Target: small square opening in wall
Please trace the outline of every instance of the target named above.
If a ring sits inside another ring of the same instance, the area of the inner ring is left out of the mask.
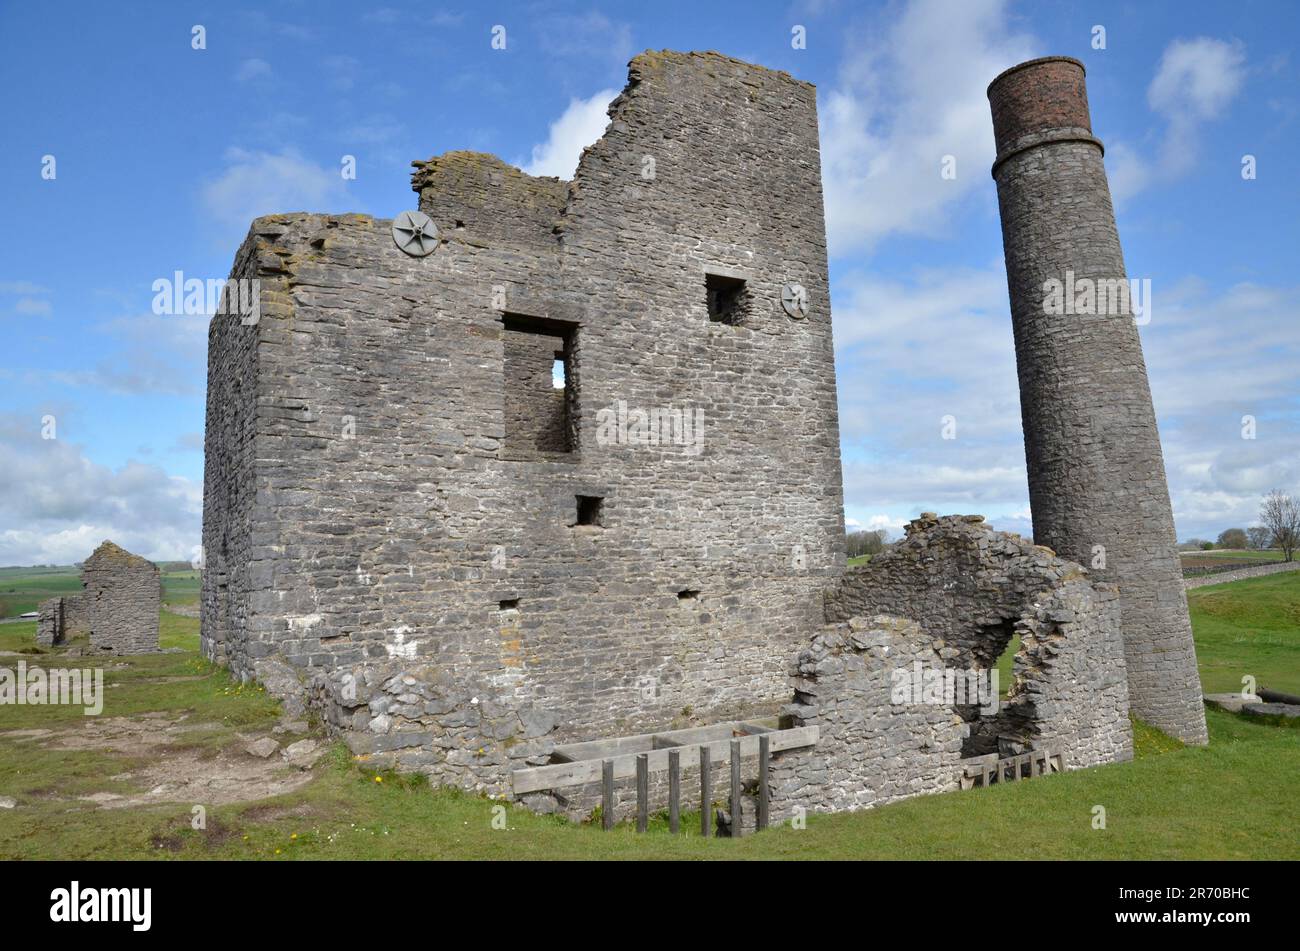
[[[603,527],[602,519],[603,497],[580,495],[576,497],[577,517],[576,525]]]
[[[677,596],[680,601],[698,601],[701,592],[697,589],[685,589],[678,592]]]
[[[705,274],[705,280],[709,320],[732,325],[740,325],[749,314],[750,298],[745,279],[715,274]]]
[[[513,610],[518,610],[520,601],[519,597],[511,599],[503,599],[499,601],[499,610],[503,612]]]

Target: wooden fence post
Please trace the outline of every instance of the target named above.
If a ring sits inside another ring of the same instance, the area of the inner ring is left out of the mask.
[[[711,759],[708,747],[706,743],[700,747],[701,818],[701,833],[703,837],[708,838],[711,832],[712,818],[711,790]]]
[[[614,763],[612,759],[605,759],[602,763],[602,794],[603,811],[602,820],[604,830],[608,831],[612,829],[614,824]]]
[[[740,754],[741,744],[739,739],[732,739],[730,745],[731,787],[730,792],[731,834],[734,839],[742,836],[742,825],[740,817],[741,795],[741,761]]]
[[[759,794],[756,826],[758,830],[764,830],[768,827],[769,819],[769,796],[768,783],[770,748],[770,738],[766,735],[759,735]]]
[[[637,804],[637,813],[636,830],[640,833],[646,832],[648,825],[648,754],[642,753],[637,755],[636,762]]]
[[[669,751],[668,758],[669,786],[669,816],[670,832],[677,835],[680,831],[680,750],[673,749]]]

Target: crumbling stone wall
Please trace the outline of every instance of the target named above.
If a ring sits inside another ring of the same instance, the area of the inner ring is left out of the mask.
[[[65,639],[65,613],[64,598],[56,597],[41,602],[38,609],[38,615],[36,637],[36,644],[44,646],[55,646],[63,643]]]
[[[1066,557],[1091,567],[1099,579],[1117,582],[1121,594],[1130,699],[1135,714],[1188,743],[1206,743],[1204,712],[1158,432],[1105,171],[1102,144],[1092,135],[1082,63],[1065,57],[1049,57],[1018,65],[998,76],[988,88],[998,152],[993,169],[998,191],[1017,358],[1034,537]],[[1054,280],[1074,307],[1064,313],[1047,307],[1048,282]],[[1084,282],[1094,282],[1091,306]]]
[[[788,817],[796,806],[822,811],[867,807],[908,796],[957,788],[963,759],[994,751],[1005,755],[1049,747],[1063,751],[1069,769],[1132,758],[1132,747],[1118,595],[1113,586],[1091,583],[1083,569],[1016,535],[992,531],[979,516],[925,516],[910,522],[904,538],[866,565],[851,570],[827,595],[828,625],[794,663],[795,702],[785,710],[795,726],[818,725],[821,734],[817,746],[777,756],[771,781],[774,799]],[[891,699],[892,671],[909,669],[918,659],[924,669],[992,669],[1014,635],[1021,637],[1008,697],[993,714],[972,705],[898,704]]]
[[[262,313],[257,325],[219,317],[211,327],[204,531],[203,645],[208,654],[253,677],[274,660],[288,665],[305,686],[317,670],[368,682],[391,661],[423,668],[554,719],[556,738],[577,739],[657,727],[687,713],[704,721],[776,711],[785,697],[785,660],[806,632],[822,622],[821,590],[843,572],[842,491],[814,88],[809,84],[715,54],[638,55],[604,137],[585,152],[573,183],[531,178],[490,156],[455,152],[418,164],[413,183],[444,241],[426,258],[409,257],[393,244],[389,223],[360,216],[283,215],[255,221],[231,274],[261,280]],[[509,373],[507,320],[521,318],[568,334],[566,420],[575,437],[567,453],[545,439],[527,459],[513,452],[508,421],[534,389],[517,390]],[[703,419],[702,443],[645,445],[598,438],[601,413],[622,402],[630,408],[695,410]],[[709,320],[705,275],[716,272],[746,277],[746,315],[736,326]],[[493,752],[466,765],[486,786],[498,781],[509,756],[489,717],[478,743]],[[809,309],[801,320],[784,312],[780,294],[787,281],[806,287]],[[577,497],[601,498],[599,525],[577,525]],[[433,773],[469,736],[426,750]],[[311,687],[328,707],[338,699]]]
[[[89,635],[91,628],[91,622],[86,594],[84,592],[62,596],[63,628],[65,638],[69,639],[78,636]]]
[[[90,618],[90,639],[92,648],[119,653],[141,653],[158,651],[161,595],[160,571],[154,564],[121,548],[110,541],[104,541],[84,563],[82,573],[83,593]]]

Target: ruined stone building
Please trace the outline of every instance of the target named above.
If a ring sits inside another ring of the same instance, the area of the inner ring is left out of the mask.
[[[579,741],[777,714],[820,730],[819,745],[781,754],[771,780],[787,807],[850,808],[950,787],[969,758],[1053,743],[1082,766],[1132,755],[1118,593],[1076,564],[970,518],[920,518],[892,553],[846,575],[836,396],[814,87],[785,75],[712,53],[649,52],[635,57],[603,138],[585,151],[572,182],[530,177],[491,156],[455,151],[413,165],[419,209],[390,222],[357,215],[280,214],[255,220],[230,277],[259,283],[258,314],[219,313],[210,326],[204,505],[203,651],[244,677],[257,677],[292,706],[312,705],[358,754],[470,788],[509,792],[511,770],[572,759]],[[874,676],[892,655],[948,664],[993,664],[1015,634],[1022,638],[1011,701],[988,721],[966,709],[901,710],[886,703]],[[555,797],[562,809],[584,802],[582,790]]]
[[[256,220],[231,277],[260,279],[261,315],[255,325],[224,314],[210,328],[204,517],[204,649],[246,675],[280,661],[297,670],[341,671],[389,659],[437,667],[460,702],[501,696],[510,710],[534,707],[568,736],[640,728],[688,715],[719,717],[783,702],[788,656],[821,614],[821,588],[844,570],[842,490],[814,87],[791,77],[712,54],[647,53],[635,59],[605,136],[585,152],[573,182],[530,177],[490,156],[457,151],[416,165],[413,185],[438,237],[421,256],[398,247],[390,223],[361,216],[283,215]]]
[[[40,604],[36,643],[50,646],[62,644],[79,635],[88,636],[90,648],[120,654],[153,652],[159,650],[161,587],[159,569],[153,564],[106,539],[82,565],[82,591],[77,594],[48,599]]]

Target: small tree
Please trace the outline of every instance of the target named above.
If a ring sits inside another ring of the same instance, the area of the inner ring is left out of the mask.
[[[1243,549],[1247,548],[1249,544],[1247,534],[1244,529],[1238,528],[1230,528],[1220,533],[1217,540],[1217,547],[1225,549]]]
[[[1266,496],[1261,504],[1259,518],[1262,524],[1269,532],[1274,545],[1281,549],[1285,561],[1292,562],[1294,552],[1300,540],[1300,504],[1292,497],[1276,488]]]
[[[1249,545],[1252,549],[1259,550],[1268,549],[1271,537],[1268,529],[1262,526],[1252,526],[1246,530]]]

